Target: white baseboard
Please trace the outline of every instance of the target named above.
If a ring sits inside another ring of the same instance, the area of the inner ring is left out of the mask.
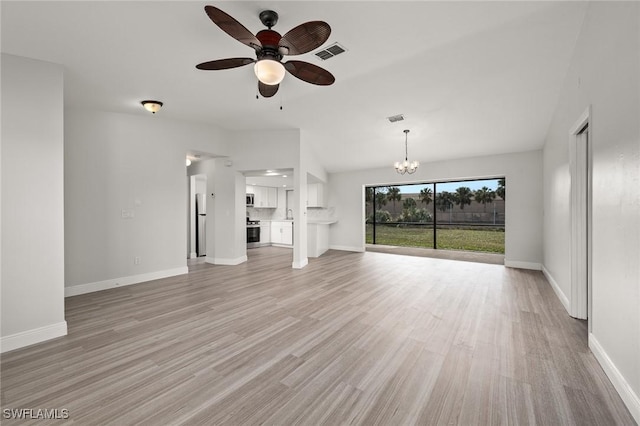
[[[192,259],[197,258],[197,253],[193,252],[192,252],[190,253],[190,257],[188,258]]]
[[[0,340],[0,352],[3,353],[49,340],[67,335],[67,325],[66,320],[58,323],[53,324],[3,337]]]
[[[295,269],[301,269],[308,265],[308,258],[305,258],[298,262],[295,262],[297,261],[292,262],[292,268]]]
[[[365,248],[363,247],[344,246],[338,245],[330,245],[329,249],[336,250],[344,251],[357,252],[365,252]]]
[[[589,347],[622,399],[631,414],[635,418],[636,423],[640,424],[640,397],[634,391],[617,368],[593,334],[589,332],[588,339]]]
[[[522,269],[534,270],[538,270],[538,271],[542,270],[542,265],[539,263],[519,261],[514,261],[506,260],[505,258],[504,264],[506,267]]]
[[[218,265],[228,265],[233,266],[238,265],[247,261],[247,256],[245,255],[234,259],[206,257],[205,261],[208,263]]]
[[[556,295],[561,302],[570,316],[570,304],[568,299],[558,284],[547,269],[542,265],[542,271],[544,275],[550,284]]]
[[[152,272],[102,281],[65,287],[65,297],[69,297],[103,290],[135,284],[139,283],[188,273],[188,267],[187,266],[166,270]]]

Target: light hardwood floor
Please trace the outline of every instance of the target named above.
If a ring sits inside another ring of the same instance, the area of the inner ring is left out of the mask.
[[[66,299],[69,336],[2,355],[2,408],[68,408],[71,422],[84,425],[171,424],[308,424],[386,424],[458,424],[462,425],[523,424],[630,425],[635,423],[586,345],[586,323],[569,318],[541,273],[486,264],[384,254],[330,251],[301,270],[292,270],[290,249],[263,248],[249,251],[249,262],[238,266],[193,265],[190,274]]]

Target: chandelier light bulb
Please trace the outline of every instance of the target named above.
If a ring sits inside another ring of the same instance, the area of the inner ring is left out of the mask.
[[[261,59],[254,64],[254,71],[259,81],[267,85],[276,85],[281,83],[285,75],[285,67],[278,61],[270,59]]]

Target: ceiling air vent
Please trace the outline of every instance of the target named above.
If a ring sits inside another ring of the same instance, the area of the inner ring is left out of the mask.
[[[326,60],[333,57],[338,55],[346,51],[344,47],[337,43],[334,43],[326,48],[315,53],[316,56],[323,60]]]
[[[404,119],[404,116],[401,114],[400,114],[392,116],[386,118],[392,123],[405,120]]]

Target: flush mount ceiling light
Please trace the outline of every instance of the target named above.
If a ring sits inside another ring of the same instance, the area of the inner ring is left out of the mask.
[[[192,163],[192,161],[188,158],[186,158],[186,166],[190,166]]]
[[[402,162],[395,162],[394,166],[397,172],[403,175],[407,173],[412,175],[416,171],[419,165],[419,161],[415,161],[409,162],[408,159],[408,155],[407,142],[409,130],[408,129],[403,131],[405,134],[405,160]]]
[[[159,111],[163,104],[162,102],[153,100],[143,100],[145,101],[141,101],[141,103],[146,110],[154,114],[158,111]]]

